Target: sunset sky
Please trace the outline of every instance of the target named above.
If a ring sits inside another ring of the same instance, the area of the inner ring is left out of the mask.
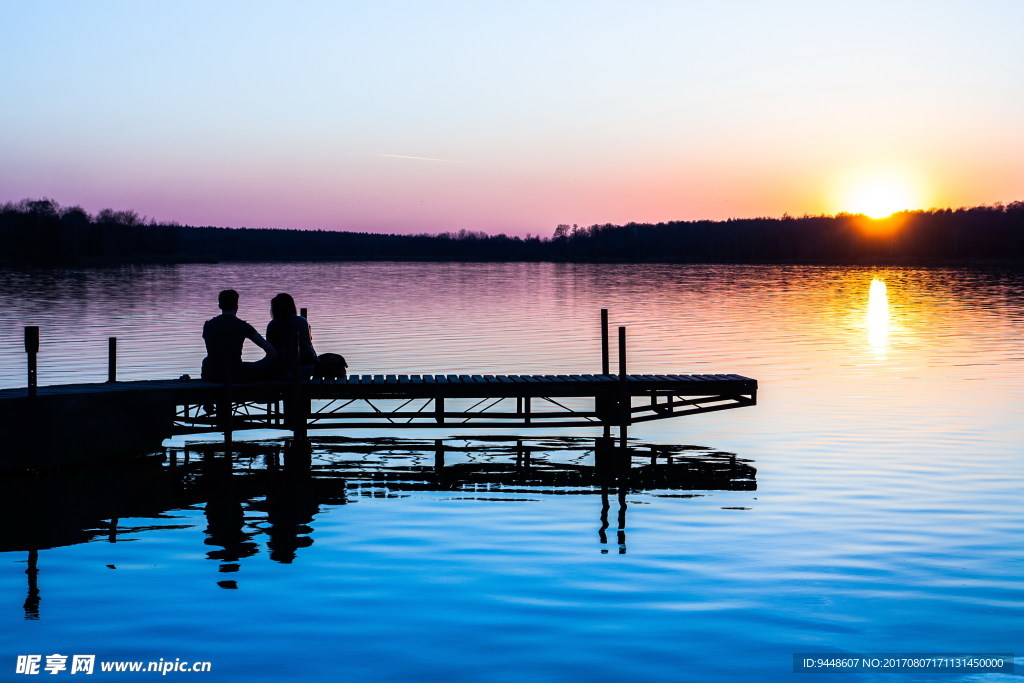
[[[204,225],[424,232],[466,229],[549,236],[556,225],[858,212],[984,204],[1024,200],[1024,1],[690,2],[512,1],[418,2],[190,2],[0,0],[0,202],[45,196],[95,212],[101,208],[132,209],[159,220]]]

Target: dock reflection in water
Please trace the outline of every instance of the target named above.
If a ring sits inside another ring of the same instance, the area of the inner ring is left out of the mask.
[[[174,511],[203,509],[206,558],[218,563],[218,574],[238,573],[247,559],[264,551],[273,562],[289,564],[314,543],[316,515],[326,506],[339,506],[365,499],[406,497],[421,492],[450,492],[456,499],[526,503],[550,495],[593,495],[601,501],[594,509],[600,552],[608,554],[613,534],[616,553],[626,553],[626,494],[641,491],[676,497],[700,496],[699,491],[756,491],[756,470],[746,459],[696,446],[631,444],[624,453],[612,439],[564,437],[531,439],[485,438],[438,440],[324,438],[305,450],[276,443],[237,443],[229,456],[220,444],[196,445],[124,464],[49,475],[19,475],[0,478],[0,515],[9,522],[0,529],[0,552],[27,552],[25,619],[39,619],[44,587],[38,576],[47,550],[81,543],[144,539],[147,533],[192,529],[194,524]],[[238,588],[237,580],[225,577],[216,584],[225,590]],[[121,520],[148,523],[126,525]]]

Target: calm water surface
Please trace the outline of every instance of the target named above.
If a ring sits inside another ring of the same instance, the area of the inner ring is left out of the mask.
[[[0,669],[13,676],[16,654],[94,654],[105,660],[210,660],[212,674],[167,674],[207,680],[789,680],[794,652],[1016,652],[1024,668],[1024,522],[1021,408],[1024,391],[1024,275],[1011,271],[629,265],[481,264],[245,264],[54,272],[0,272],[0,386],[23,386],[22,326],[42,326],[41,382],[103,381],[107,336],[119,336],[120,379],[198,375],[202,321],[216,313],[216,291],[231,286],[242,292],[241,316],[262,329],[273,293],[288,291],[309,311],[317,350],[343,352],[355,372],[558,373],[599,371],[598,309],[609,308],[612,325],[628,325],[631,372],[729,372],[760,380],[759,406],[636,426],[631,430],[638,478],[625,491],[603,491],[591,475],[593,433],[579,431],[512,436],[480,433],[446,440],[448,471],[434,470],[434,434],[328,436],[315,445],[312,478],[287,473],[278,443],[249,444],[232,468],[206,448],[170,443],[169,462],[57,478],[2,481],[8,524],[0,536]],[[1009,680],[1013,675],[845,674],[836,680]],[[651,468],[647,455],[654,446],[674,456]]]

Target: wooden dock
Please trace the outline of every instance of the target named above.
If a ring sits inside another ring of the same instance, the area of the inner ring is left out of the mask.
[[[632,424],[756,405],[757,381],[733,374],[600,375],[576,374],[571,375],[356,375],[334,381],[274,382],[229,385],[193,380],[138,381],[39,387],[31,398],[25,388],[0,390],[0,427],[13,438],[16,452],[4,458],[4,465],[18,464],[18,468],[55,457],[61,462],[91,459],[90,453],[136,451],[158,448],[163,440],[174,435],[222,431],[227,439],[236,431],[257,428],[288,429],[298,438],[305,438],[309,429],[367,428],[388,429],[442,427],[448,430],[467,428],[508,428],[617,427],[621,430]]]
[[[190,379],[131,381],[116,381],[116,340],[112,338],[107,383],[37,386],[38,328],[27,328],[28,387],[0,390],[0,426],[13,447],[0,461],[0,469],[41,468],[157,449],[165,438],[183,434],[216,433],[230,443],[235,432],[250,429],[285,429],[296,439],[305,441],[309,429],[367,428],[372,429],[419,429],[600,427],[607,437],[615,426],[624,445],[628,426],[637,423],[751,406],[757,403],[757,380],[734,374],[631,374],[626,372],[625,328],[619,327],[619,373],[609,373],[607,314],[602,310],[602,374],[513,374],[491,375],[443,374],[360,374],[343,378],[225,384]]]

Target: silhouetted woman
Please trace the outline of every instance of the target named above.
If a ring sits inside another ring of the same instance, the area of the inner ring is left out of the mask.
[[[277,351],[282,372],[287,378],[296,376],[306,379],[310,377],[317,360],[317,355],[312,344],[310,327],[306,319],[298,315],[295,303],[291,295],[281,292],[271,300],[272,319],[267,328],[266,338]]]

